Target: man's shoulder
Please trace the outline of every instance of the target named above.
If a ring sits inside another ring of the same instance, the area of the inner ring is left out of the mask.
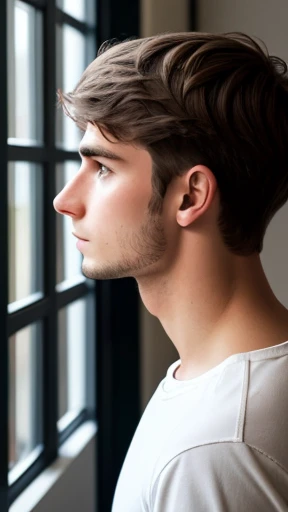
[[[246,395],[247,395],[243,417],[243,432],[242,439],[249,445],[263,453],[268,454],[283,467],[288,467],[288,439],[287,435],[288,425],[288,402],[287,398],[288,380],[288,354],[278,358],[277,356],[273,359],[250,362],[249,380]]]
[[[191,448],[180,453],[165,466],[151,485],[150,494],[150,509],[156,512],[164,510],[168,512],[173,510],[173,502],[178,504],[180,510],[210,510],[217,509],[229,512],[240,509],[255,510],[259,508],[263,511],[280,510],[288,510],[288,471],[269,455],[243,442],[235,442],[229,441],[205,444]]]
[[[193,449],[199,450],[201,446],[212,446],[223,443],[223,451],[229,443],[241,443],[270,456],[282,466],[288,468],[288,439],[286,434],[288,429],[288,401],[286,395],[288,387],[288,357],[267,361],[255,361],[245,360],[227,365],[224,372],[212,379],[209,386],[199,398],[198,404],[190,407],[188,392],[187,396],[186,411],[178,425],[171,433],[162,447],[161,454],[156,464],[155,472],[159,474],[162,468],[180,454]]]

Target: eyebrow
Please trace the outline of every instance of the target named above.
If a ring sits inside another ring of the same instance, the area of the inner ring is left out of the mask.
[[[120,161],[124,161],[124,159],[118,155],[100,146],[88,146],[84,145],[79,147],[79,153],[81,156],[88,157],[101,157],[113,160]]]

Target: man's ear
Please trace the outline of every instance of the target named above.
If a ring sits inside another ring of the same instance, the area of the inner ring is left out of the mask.
[[[208,210],[214,197],[217,187],[217,182],[215,176],[209,168],[203,165],[196,165],[181,177],[181,183],[178,190],[180,206],[176,215],[176,219],[179,225],[183,227],[186,227]]]

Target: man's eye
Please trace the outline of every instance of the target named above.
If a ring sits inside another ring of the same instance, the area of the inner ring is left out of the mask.
[[[106,175],[110,173],[111,172],[112,172],[109,168],[102,164],[98,162],[99,168],[98,172],[98,176],[101,177],[104,175]]]

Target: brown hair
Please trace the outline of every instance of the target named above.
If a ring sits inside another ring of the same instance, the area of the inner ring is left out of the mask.
[[[87,68],[73,92],[66,94],[58,91],[60,101],[66,113],[85,131],[87,122],[95,123],[121,141],[138,143],[150,152],[153,162],[152,186],[154,194],[148,207],[152,213],[160,213],[167,186],[175,176],[180,176],[196,164],[203,164],[210,168],[216,177],[221,203],[221,210],[218,223],[224,241],[234,254],[245,255],[262,251],[264,235],[268,224],[275,213],[288,199],[288,88],[287,65],[281,58],[272,56],[249,36],[240,32],[220,34],[188,32],[184,33],[167,33],[148,38],[128,40],[115,44],[104,43],[100,48],[97,57]]]

